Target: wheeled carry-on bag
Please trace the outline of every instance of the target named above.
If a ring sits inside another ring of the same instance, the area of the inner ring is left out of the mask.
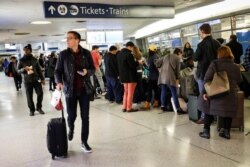
[[[237,113],[236,118],[235,116],[232,120],[232,123],[231,128],[237,128],[241,131],[243,132],[244,130],[244,92],[242,91],[238,91],[236,96],[237,108]],[[222,124],[222,119],[219,117],[218,116],[217,128],[219,132],[221,128],[223,123]]]
[[[189,120],[196,121],[198,120],[200,116],[200,112],[198,110],[198,96],[194,95],[189,95],[188,98],[187,108],[189,117]]]
[[[48,149],[52,156],[53,161],[55,158],[55,156],[62,157],[67,157],[68,149],[67,135],[66,124],[64,116],[64,112],[62,109],[62,117],[60,118],[54,118],[49,121],[47,127],[47,145]]]

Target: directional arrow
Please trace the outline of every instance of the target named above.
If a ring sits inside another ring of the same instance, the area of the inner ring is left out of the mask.
[[[54,11],[56,10],[54,6],[51,5],[48,9],[48,11],[50,11],[53,16]]]

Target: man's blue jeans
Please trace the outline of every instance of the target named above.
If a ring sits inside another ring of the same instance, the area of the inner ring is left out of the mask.
[[[177,88],[175,86],[163,84],[161,86],[161,105],[162,107],[166,107],[167,103],[166,105],[166,99],[167,87],[170,89],[173,100],[177,110],[178,109],[180,108],[179,100],[178,102]]]
[[[197,80],[198,84],[199,92],[201,94],[204,88],[204,80],[199,79]],[[201,110],[201,118],[204,119],[205,115]]]

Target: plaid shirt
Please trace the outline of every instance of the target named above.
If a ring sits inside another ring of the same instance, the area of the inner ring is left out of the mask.
[[[244,64],[247,69],[247,71],[250,71],[250,44],[246,50],[243,61],[244,61]]]

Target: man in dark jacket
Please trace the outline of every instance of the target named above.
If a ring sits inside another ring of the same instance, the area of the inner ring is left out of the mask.
[[[24,81],[26,92],[27,99],[29,110],[30,108],[30,116],[34,116],[35,108],[40,114],[44,114],[44,112],[42,109],[43,92],[41,83],[42,84],[45,85],[45,79],[42,73],[38,60],[31,54],[32,52],[32,48],[30,44],[29,44],[23,48],[25,53],[24,55],[20,60],[20,61],[18,65],[18,72],[24,74]],[[33,89],[35,89],[35,91],[37,94],[37,102],[36,109],[33,100]],[[39,83],[39,78],[42,81],[40,82]]]
[[[82,143],[81,147],[84,152],[92,152],[92,148],[87,144],[89,133],[89,115],[90,99],[86,92],[83,82],[84,77],[89,80],[89,77],[94,74],[95,69],[91,55],[90,51],[83,48],[79,45],[81,38],[80,33],[73,31],[69,31],[67,34],[67,44],[68,48],[62,51],[59,56],[57,62],[55,70],[55,78],[57,85],[57,90],[63,90],[65,95],[66,104],[68,116],[67,120],[69,129],[68,138],[70,141],[73,139],[74,129],[74,123],[76,119],[77,113],[77,103],[79,100],[82,123],[81,139]]]
[[[22,81],[22,77],[20,73],[18,73],[17,66],[17,60],[15,56],[12,56],[10,59],[11,61],[8,67],[8,72],[11,73],[14,79],[15,87],[16,85],[16,89],[18,92],[21,88]]]
[[[240,58],[243,53],[243,49],[242,45],[238,42],[237,41],[237,36],[233,34],[231,35],[230,36],[230,42],[225,45],[229,46],[234,56],[234,62],[238,64],[240,64]]]
[[[196,50],[193,56],[194,61],[198,61],[197,69],[196,73],[199,89],[200,94],[204,88],[204,77],[207,70],[210,64],[213,60],[217,58],[217,50],[220,46],[220,43],[216,40],[212,38],[211,33],[211,28],[209,24],[205,23],[206,24],[201,25],[199,29],[202,40],[198,45]],[[203,124],[204,122],[204,113],[202,113],[201,118],[195,123],[199,124]]]
[[[116,103],[120,103],[122,102],[121,85],[119,80],[119,76],[117,60],[116,55],[117,51],[118,51],[116,46],[112,46],[109,48],[109,52],[105,55],[104,59],[105,69],[105,75],[107,83],[107,88],[108,100],[113,103],[114,99]]]

